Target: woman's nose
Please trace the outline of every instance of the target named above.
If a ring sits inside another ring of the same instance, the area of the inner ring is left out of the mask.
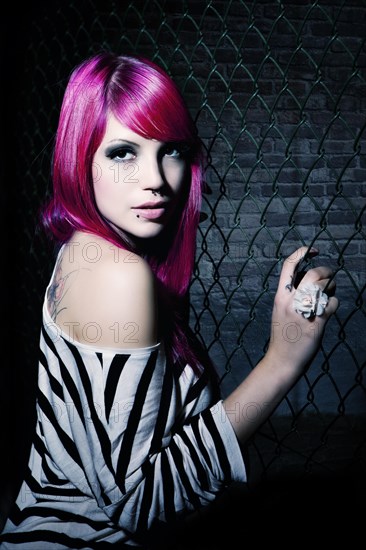
[[[162,165],[158,158],[150,158],[146,163],[144,167],[144,172],[141,176],[141,184],[144,189],[159,190],[164,184],[164,177]]]

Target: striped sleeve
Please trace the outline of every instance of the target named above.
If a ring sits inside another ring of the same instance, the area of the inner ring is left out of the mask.
[[[239,444],[221,401],[194,417],[173,434],[168,445],[149,458],[144,467],[144,476],[125,499],[108,507],[107,513],[121,524],[128,516],[131,529],[141,535],[146,532],[155,520],[166,521],[177,519],[181,515],[206,505],[218,495],[222,489],[233,481],[246,481],[246,472]]]
[[[240,446],[220,400],[213,404],[209,383],[196,376],[188,366],[178,375],[167,363],[163,345],[128,351],[98,349],[71,341],[52,333],[51,327],[44,327],[42,332],[37,405],[37,427],[27,474],[15,513],[5,529],[8,537],[17,537],[22,532],[22,541],[28,540],[25,533],[62,530],[65,536],[101,541],[105,532],[106,540],[131,541],[138,546],[155,522],[169,522],[212,501],[222,489],[233,481],[246,481],[245,467]]]
[[[176,383],[174,374],[167,368],[164,351],[157,348],[143,352],[124,354],[102,355],[102,362],[88,351],[68,345],[76,370],[68,375],[64,372],[66,361],[61,367],[64,390],[64,398],[67,402],[65,426],[48,422],[47,429],[52,429],[51,437],[45,439],[59,442],[63,450],[62,463],[69,462],[66,474],[80,490],[95,498],[98,504],[114,522],[134,533],[142,533],[148,530],[154,520],[167,521],[167,519],[197,508],[213,500],[221,490],[233,480],[245,481],[245,469],[239,444],[221,401],[192,417],[184,418],[177,424],[176,419],[180,410],[177,404],[191,399],[193,383]],[[193,400],[201,399],[199,392]]]

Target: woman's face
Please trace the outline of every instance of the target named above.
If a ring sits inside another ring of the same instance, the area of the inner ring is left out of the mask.
[[[156,237],[166,225],[173,215],[184,186],[186,170],[186,162],[177,145],[144,138],[119,122],[114,116],[109,115],[105,134],[93,158],[93,184],[97,208],[110,224],[134,237],[141,239]]]

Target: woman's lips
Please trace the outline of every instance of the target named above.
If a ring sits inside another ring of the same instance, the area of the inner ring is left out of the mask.
[[[141,217],[146,219],[153,220],[161,218],[165,214],[167,210],[169,205],[169,201],[165,200],[155,201],[148,201],[137,206],[132,208],[137,217]]]
[[[133,208],[134,213],[139,217],[141,217],[147,219],[157,219],[162,217],[166,212],[166,207],[150,208],[146,207],[142,208],[138,207],[140,208]]]

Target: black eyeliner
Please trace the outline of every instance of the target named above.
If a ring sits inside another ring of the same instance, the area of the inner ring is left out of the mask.
[[[120,145],[108,146],[105,151],[105,156],[106,156],[111,159],[115,156],[120,152],[124,152],[130,153],[136,156],[136,152],[132,146],[128,144],[123,144],[121,143]]]

